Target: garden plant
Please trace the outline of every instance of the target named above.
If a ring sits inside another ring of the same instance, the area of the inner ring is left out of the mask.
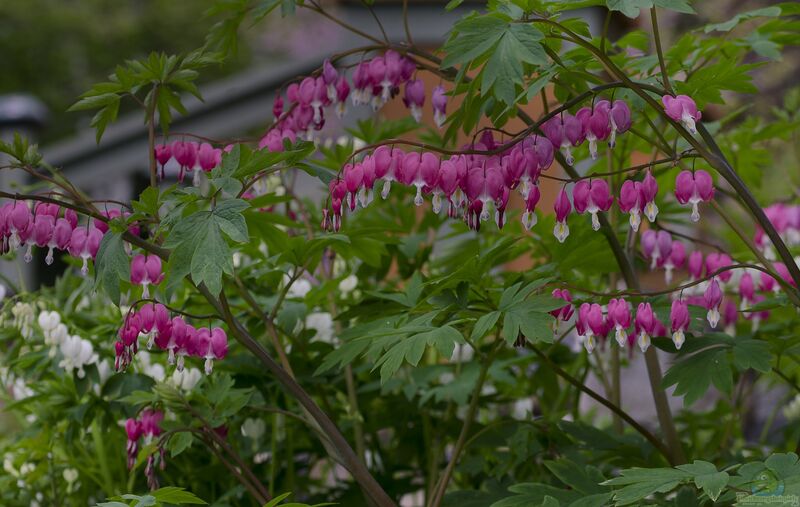
[[[316,0],[225,0],[205,14],[217,21],[202,49],[126,61],[75,101],[72,111],[90,111],[98,142],[122,110],[140,110],[148,139],[149,185],[129,203],[85,194],[22,136],[1,145],[5,171],[26,175],[28,184],[0,189],[0,236],[7,261],[68,265],[54,284],[31,291],[8,279],[0,332],[5,429],[1,439],[0,504],[10,506],[284,505],[518,507],[536,506],[800,504],[800,134],[800,92],[788,91],[769,108],[753,107],[764,86],[752,77],[780,64],[785,51],[799,42],[800,6],[790,3],[722,15],[706,25],[689,0],[494,0],[457,20],[440,49],[418,46],[403,2],[404,39],[390,41],[378,16],[370,29],[350,25],[334,8]],[[291,16],[307,10],[363,39],[363,45],[327,57],[316,70],[282,85],[260,131],[253,138],[213,139],[169,128],[187,96],[201,97],[197,76],[234,55],[238,35],[269,16]],[[326,120],[360,109],[377,111],[331,144],[321,137]],[[683,15],[690,27],[667,42],[659,29],[659,17]],[[648,28],[611,35],[611,17],[648,19]],[[606,22],[592,30],[580,13],[601,7]],[[383,105],[403,101],[403,118],[381,117]],[[305,196],[297,181],[313,179],[323,192]],[[465,9],[457,0],[439,6],[440,10]]]

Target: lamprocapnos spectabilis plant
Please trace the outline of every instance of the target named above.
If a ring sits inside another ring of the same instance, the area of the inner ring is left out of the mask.
[[[578,6],[569,1],[494,2],[458,20],[441,49],[432,52],[415,45],[406,7],[403,42],[373,36],[317,2],[283,2],[284,9],[314,12],[365,39],[367,45],[331,55],[313,72],[290,81],[278,90],[263,132],[251,139],[225,140],[169,131],[173,112],[183,113],[180,93],[200,94],[194,82],[201,69],[222,59],[240,23],[265,16],[278,2],[225,2],[215,14],[225,17],[202,50],[182,56],[155,55],[126,64],[80,99],[72,109],[100,109],[93,120],[99,138],[129,96],[146,111],[150,186],[128,205],[85,196],[22,139],[1,146],[13,168],[38,179],[29,190],[1,192],[0,231],[3,252],[29,263],[40,248],[49,266],[58,251],[80,269],[61,278],[61,290],[36,297],[19,292],[6,306],[10,365],[3,378],[36,436],[58,431],[34,393],[50,397],[60,384],[62,405],[87,406],[61,423],[72,431],[70,442],[24,461],[19,442],[9,442],[6,468],[25,501],[56,501],[60,492],[37,492],[41,462],[62,470],[70,494],[89,502],[139,487],[153,489],[152,501],[165,501],[162,484],[174,484],[213,500],[267,503],[283,490],[295,491],[301,501],[332,501],[347,505],[599,505],[694,500],[732,502],[738,495],[791,492],[799,475],[796,427],[775,421],[797,419],[798,344],[800,206],[797,202],[797,159],[770,157],[796,141],[798,93],[769,115],[735,110],[736,93],[756,93],[748,60],[774,58],[791,38],[797,9],[789,4],[742,13],[723,23],[704,25],[700,15],[687,17],[697,26],[665,46],[657,21],[664,12],[695,14],[687,0],[580,2],[607,16],[601,32],[593,34],[581,19],[562,16]],[[332,112],[346,121],[349,108],[364,107],[379,114],[400,103],[407,118],[359,122],[342,141],[326,139]],[[618,16],[649,19],[650,34],[639,30],[612,39],[608,26]],[[73,449],[121,464],[104,476],[74,458]],[[326,188],[319,203],[307,197],[294,175],[304,170]],[[747,403],[768,392],[788,402],[764,415]],[[771,190],[766,171],[786,166],[789,183]],[[106,448],[96,438],[106,428],[114,437]],[[212,453],[213,465],[197,466],[202,453]],[[669,400],[683,396],[683,411]],[[752,22],[756,32],[737,31]]]

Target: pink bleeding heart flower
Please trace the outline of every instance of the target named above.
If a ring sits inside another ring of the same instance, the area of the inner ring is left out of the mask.
[[[651,307],[650,303],[640,303],[637,308],[635,319],[635,332],[638,338],[638,344],[642,352],[646,352],[650,345],[651,341],[651,336],[655,335],[657,328],[657,319]]]
[[[649,169],[648,169],[642,182],[638,188],[640,193],[640,200],[643,207],[642,209],[644,214],[652,224],[655,221],[659,210],[655,203],[655,199],[659,188],[656,180]]]
[[[671,252],[672,244],[671,235],[665,231],[656,231],[649,229],[642,234],[640,242],[642,250],[643,256],[647,259],[651,261],[651,269],[658,267],[663,266]]]
[[[707,320],[712,328],[716,328],[720,318],[719,308],[721,304],[723,295],[719,285],[715,279],[711,279],[703,295],[704,306],[708,310],[707,315]]]
[[[368,103],[371,95],[371,86],[369,74],[369,61],[364,61],[357,66],[353,74],[353,81],[354,91],[352,94],[352,101],[355,106]]]
[[[272,108],[273,115],[276,121],[280,118],[284,111],[284,101],[282,95],[278,94],[275,98],[273,102],[273,110]]]
[[[441,161],[439,157],[433,153],[429,152],[424,152],[421,157],[420,162],[418,176],[421,181],[423,190],[427,193],[433,193],[432,204],[433,212],[438,213],[441,209],[441,194],[438,190],[438,183]]]
[[[82,259],[83,263],[81,272],[85,277],[88,273],[88,259],[96,256],[102,236],[101,232],[93,226],[89,228],[85,227],[78,227],[73,230],[70,240],[68,250],[71,255]]]
[[[663,265],[665,269],[665,281],[668,285],[672,282],[673,269],[680,269],[684,266],[686,259],[686,254],[685,247],[681,241],[674,241],[671,245],[670,253],[665,259]]]
[[[722,305],[722,319],[724,332],[730,336],[736,336],[736,326],[739,316],[737,307],[734,301],[731,299],[726,298]]]
[[[197,162],[197,143],[193,142],[176,141],[171,145],[172,154],[176,161],[180,166],[179,181],[182,182],[184,177],[184,172],[187,171],[191,172],[194,168]]]
[[[589,144],[589,151],[592,159],[596,160],[598,155],[597,146],[597,141],[601,141],[607,139],[611,132],[610,115],[610,103],[606,100],[601,100],[596,103],[593,108],[585,107],[579,110],[576,114],[576,118],[581,122],[585,137]]]
[[[538,186],[531,187],[525,200],[525,211],[522,216],[522,222],[524,227],[529,230],[537,223],[538,219],[535,213],[535,208],[540,199],[540,191]]]
[[[224,330],[218,327],[211,330],[207,340],[207,344],[205,348],[203,357],[205,358],[204,368],[206,375],[212,374],[213,364],[214,359],[221,360],[227,355],[228,347],[227,336]]]
[[[616,137],[617,133],[624,133],[631,127],[631,112],[626,102],[622,100],[615,100],[611,106],[610,115],[611,131],[609,139],[609,146],[614,149],[616,142]]]
[[[685,341],[685,335],[690,323],[690,316],[687,302],[682,299],[677,299],[672,302],[670,316],[672,336],[672,340],[677,349],[679,350]]]
[[[708,173],[703,170],[698,170],[694,172],[686,170],[680,172],[676,179],[675,196],[680,204],[690,204],[692,208],[691,220],[696,222],[700,220],[698,205],[701,202],[708,202],[713,198],[714,194],[713,181]]]
[[[502,192],[501,198],[495,202],[495,222],[499,229],[502,229],[505,224],[505,212],[508,202],[511,193],[508,187],[503,187]]]
[[[202,143],[198,149],[197,158],[197,163],[204,172],[209,172],[221,163],[222,150],[214,148],[213,146],[208,143]]]
[[[571,147],[577,146],[583,142],[585,135],[581,121],[579,119],[567,112],[563,112],[553,117],[542,125],[542,130],[553,145],[561,150],[568,165],[574,165],[574,158],[571,152]]]
[[[132,284],[143,286],[143,298],[149,298],[149,285],[156,285],[160,283],[163,278],[161,259],[156,255],[150,255],[136,254],[131,261],[131,271],[130,280]]]
[[[33,221],[33,215],[27,203],[22,201],[15,201],[8,212],[7,219],[7,227],[10,234],[9,239],[9,247],[13,250],[19,247],[23,243],[20,235],[32,225]]]
[[[556,332],[558,327],[559,322],[564,322],[569,320],[572,316],[574,312],[574,308],[572,304],[572,299],[570,291],[567,289],[554,289],[552,293],[553,298],[564,300],[567,304],[559,308],[549,312],[556,320],[554,321],[553,328],[554,332]]]
[[[356,207],[357,197],[357,193],[361,188],[363,183],[364,175],[363,166],[359,163],[354,164],[346,164],[343,170],[343,178],[347,192],[347,200],[350,210],[354,211]]]
[[[704,259],[701,251],[693,251],[688,258],[687,269],[690,275],[690,280],[695,281],[701,279],[703,275]]]
[[[342,75],[338,80],[335,87],[335,98],[334,102],[337,104],[336,109],[336,113],[339,118],[343,117],[346,111],[346,102],[351,90],[347,79]]]
[[[740,278],[739,283],[739,292],[741,300],[741,307],[744,309],[751,305],[755,299],[755,285],[751,274],[747,271],[745,271]]]
[[[625,213],[629,213],[629,223],[633,231],[637,233],[641,222],[641,212],[643,206],[641,200],[641,183],[631,180],[626,180],[622,185],[620,189],[620,193],[618,202],[620,210]]]
[[[403,102],[406,107],[410,109],[412,117],[418,122],[420,122],[422,118],[422,110],[425,100],[425,90],[424,83],[421,79],[417,79],[406,82],[405,91],[403,98]]]
[[[451,159],[442,162],[440,169],[438,183],[441,193],[447,197],[449,205],[448,211],[448,215],[453,218],[457,217],[460,208],[463,202],[463,192],[460,187],[462,176],[459,172],[458,166],[455,160]]]
[[[576,212],[580,214],[587,212],[591,213],[592,227],[595,231],[600,230],[600,223],[597,213],[600,211],[608,211],[613,203],[613,200],[608,183],[603,179],[591,179],[587,180],[581,180],[577,182],[573,190],[573,199]]]
[[[702,114],[697,108],[695,101],[691,98],[685,95],[679,95],[675,97],[668,95],[663,95],[662,100],[666,114],[675,121],[681,122],[686,129],[692,134],[696,134],[696,122],[701,120]]]
[[[625,347],[627,340],[627,330],[631,324],[632,318],[629,303],[622,298],[617,299],[611,299],[608,304],[607,310],[609,323],[615,327],[615,339],[620,347]]]
[[[172,157],[172,149],[171,145],[167,144],[160,144],[155,146],[154,151],[156,160],[161,166],[161,171],[160,175],[162,180],[165,178],[164,167],[169,161]]]
[[[136,419],[130,418],[126,420],[125,428],[127,439],[126,447],[127,457],[127,465],[129,470],[133,469],[137,458],[139,448],[138,445],[138,441],[142,434],[141,424]]]
[[[556,216],[556,224],[554,228],[554,234],[560,243],[563,243],[569,234],[569,228],[567,222],[568,216],[572,210],[572,206],[567,195],[565,188],[562,188],[558,195],[554,204],[554,209]]]
[[[596,304],[583,303],[579,310],[579,318],[580,326],[576,325],[579,330],[579,338],[586,349],[588,353],[592,353],[596,345],[595,337],[604,338],[607,333],[607,324],[600,305]]]
[[[52,236],[47,245],[48,251],[45,261],[47,265],[52,265],[53,261],[53,250],[56,248],[60,250],[64,250],[67,249],[70,243],[73,230],[72,226],[65,218],[59,218],[55,223]]]
[[[730,256],[724,253],[718,253],[714,252],[707,255],[705,261],[705,267],[707,275],[714,273],[721,269],[732,265],[733,261]],[[731,269],[720,273],[714,277],[717,278],[724,283],[729,281],[734,273]]]
[[[323,62],[322,77],[323,82],[326,86],[327,96],[331,102],[336,102],[337,100],[336,88],[335,87],[339,77],[338,71],[336,69],[332,64],[328,58]]]
[[[447,97],[444,87],[439,84],[432,92],[431,101],[434,112],[434,121],[439,129],[445,124],[446,117]]]
[[[491,204],[497,205],[502,201],[503,195],[504,183],[501,170],[495,166],[488,167],[476,167],[469,171],[467,175],[466,187],[467,189],[466,194],[471,206],[470,210],[475,216],[479,215],[479,221],[487,221],[490,217],[490,208]],[[473,223],[473,228],[477,230],[480,224],[477,221]]]

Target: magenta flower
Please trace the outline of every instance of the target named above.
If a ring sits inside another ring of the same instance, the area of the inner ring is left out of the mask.
[[[658,191],[658,185],[650,170],[648,169],[640,186],[638,187],[641,195],[640,197],[643,207],[643,211],[645,215],[652,224],[655,220],[659,210],[655,203],[655,199]]]
[[[703,298],[705,308],[708,310],[707,315],[707,320],[712,328],[716,328],[720,318],[719,308],[721,304],[723,295],[719,285],[715,279],[711,279],[704,293]]]
[[[470,204],[470,211],[474,214],[479,214],[480,221],[487,221],[490,217],[490,213],[489,209],[492,204],[496,205],[502,200],[504,186],[502,172],[498,167],[494,166],[484,168],[475,167],[468,172],[466,180],[466,196]]]
[[[611,133],[609,139],[609,146],[613,149],[615,146],[617,133],[624,133],[631,127],[631,112],[626,102],[621,100],[615,100],[611,107],[610,113]]]
[[[99,248],[100,241],[102,240],[102,233],[97,229],[93,227],[78,227],[73,230],[70,240],[68,251],[74,257],[82,258],[83,263],[81,272],[84,276],[88,274],[88,259],[95,257]]]
[[[596,103],[593,108],[585,107],[581,109],[576,113],[576,117],[580,120],[586,139],[589,143],[589,151],[592,159],[596,160],[598,155],[597,148],[597,140],[601,141],[607,139],[611,133],[610,112],[610,103],[606,100],[601,100]]]
[[[649,303],[640,303],[637,308],[635,320],[635,332],[638,337],[638,344],[642,352],[646,352],[650,345],[652,335],[654,335],[657,329],[657,319]]]
[[[690,316],[687,303],[681,299],[677,299],[672,302],[670,316],[672,335],[672,340],[678,350],[679,350],[685,341],[685,333],[689,326],[690,322]]]
[[[704,261],[703,256],[701,251],[695,251],[690,254],[687,265],[687,269],[690,275],[690,280],[698,280],[702,278],[703,274]]]
[[[736,336],[736,325],[739,316],[737,306],[733,300],[726,298],[722,306],[722,320],[725,333],[731,336]]]
[[[336,102],[337,100],[336,88],[335,87],[339,77],[338,71],[336,69],[332,64],[328,58],[323,63],[323,67],[321,76],[326,88],[328,99],[332,102]]]
[[[422,110],[425,100],[425,91],[424,82],[420,79],[408,81],[405,85],[405,92],[403,98],[403,102],[406,107],[410,109],[412,117],[418,122],[420,122],[422,118]]]
[[[221,163],[222,150],[215,148],[208,143],[202,143],[199,147],[197,154],[197,163],[204,172],[209,172]]]
[[[740,295],[742,308],[746,308],[751,305],[755,298],[755,286],[752,277],[748,271],[745,271],[740,278],[739,283],[739,293]]]
[[[162,180],[165,178],[164,167],[169,161],[172,157],[172,149],[171,145],[167,144],[159,144],[161,145],[156,145],[154,149],[156,161],[161,165],[161,171],[160,175]]]
[[[134,467],[138,453],[138,441],[142,434],[141,426],[139,422],[132,418],[126,419],[125,428],[127,439],[126,449],[127,455],[127,465],[129,470]]]
[[[275,120],[278,120],[283,113],[284,109],[284,103],[282,95],[278,94],[275,98],[273,102],[273,109],[272,109]]]
[[[705,262],[705,267],[707,275],[714,273],[720,269],[732,265],[733,262],[730,256],[724,253],[714,253],[707,254]],[[733,270],[728,270],[714,276],[724,283],[729,281],[733,274]]]
[[[525,211],[522,216],[522,224],[528,231],[537,223],[538,219],[535,213],[535,208],[540,199],[540,191],[538,186],[533,186],[529,191],[526,199],[525,200]]]
[[[557,331],[559,322],[564,322],[569,320],[574,313],[574,308],[572,304],[572,299],[570,291],[567,289],[554,289],[551,295],[555,298],[564,300],[567,304],[557,309],[548,312],[556,319],[553,325],[554,334]]]
[[[696,122],[700,120],[702,116],[701,112],[697,108],[695,101],[686,95],[679,95],[675,97],[668,95],[663,95],[662,101],[667,115],[674,120],[681,122],[686,129],[692,134],[696,134]]]
[[[620,347],[625,347],[627,340],[627,329],[630,327],[632,318],[629,304],[622,298],[609,300],[607,309],[609,322],[613,325],[616,331],[615,336],[617,342]]]
[[[567,195],[565,188],[562,188],[554,204],[554,209],[556,216],[556,224],[554,228],[554,234],[560,243],[563,243],[569,234],[569,228],[567,222],[568,216],[572,210],[572,206]]]
[[[424,152],[420,159],[418,174],[418,178],[421,183],[421,187],[422,191],[429,193],[438,187],[439,172],[441,164],[440,157],[431,152]],[[441,208],[441,200],[433,203],[434,212],[438,213]],[[436,197],[434,193],[434,199]]]
[[[680,204],[690,204],[692,208],[691,220],[697,222],[699,219],[698,203],[702,202],[707,202],[711,200],[714,194],[713,181],[708,173],[703,170],[698,170],[694,172],[686,170],[680,172],[676,179],[675,196]]]
[[[657,232],[651,229],[649,229],[642,234],[640,242],[643,255],[646,259],[651,260],[651,269],[658,267],[663,266],[671,252],[672,246],[672,240],[670,234],[662,230]]]
[[[211,330],[205,329],[198,330],[198,341],[201,347],[197,354],[205,359],[204,368],[206,375],[212,374],[213,364],[213,360],[222,360],[227,354],[228,349],[227,336],[223,329],[216,327]],[[199,338],[202,332],[203,338]]]
[[[192,171],[196,165],[197,159],[197,143],[193,142],[174,141],[171,147],[172,155],[180,166],[179,181],[183,181],[185,171]]]
[[[10,234],[9,239],[9,246],[12,251],[17,248],[23,243],[20,235],[32,225],[33,221],[33,215],[27,203],[20,201],[15,201],[7,213],[7,227]]]
[[[53,252],[54,248],[61,250],[67,249],[71,240],[73,228],[67,220],[63,218],[60,218],[56,220],[50,240],[47,244],[48,250],[45,260],[47,265],[52,265],[53,261]]]
[[[156,255],[149,255],[137,254],[132,259],[130,271],[130,280],[132,284],[143,286],[143,298],[149,298],[149,285],[156,285],[160,283],[163,278],[161,259]]]
[[[625,213],[629,213],[629,223],[633,231],[637,233],[641,222],[641,217],[640,215],[642,210],[641,193],[640,188],[642,183],[631,180],[627,180],[621,185],[618,203],[620,210]]]
[[[576,183],[573,192],[573,199],[576,212],[580,214],[588,212],[592,215],[592,228],[596,231],[600,229],[600,223],[597,213],[601,211],[605,212],[609,210],[613,202],[613,200],[608,183],[603,179],[590,179],[588,180],[581,180]]]
[[[434,112],[434,121],[439,129],[445,124],[446,116],[447,98],[445,90],[442,85],[438,85],[432,92],[431,101]]]
[[[343,179],[347,193],[347,201],[351,211],[355,210],[357,199],[356,197],[357,193],[361,188],[363,183],[364,173],[363,166],[358,163],[354,164],[345,164],[343,171]]]
[[[346,111],[346,102],[351,90],[347,79],[342,75],[338,80],[335,87],[335,99],[332,101],[337,104],[336,113],[339,118],[343,117]]]
[[[601,338],[605,338],[608,330],[606,319],[599,304],[593,304],[585,303],[580,306],[578,321],[576,325],[579,334],[579,338],[586,349],[588,353],[592,353],[596,345],[596,337]]]
[[[678,241],[674,241],[671,245],[671,249],[669,254],[666,258],[663,265],[665,269],[665,283],[670,284],[672,280],[672,274],[674,269],[681,269],[684,265],[686,261],[686,255],[685,248],[682,242]]]
[[[542,125],[542,130],[553,145],[561,150],[568,165],[574,165],[574,158],[571,152],[571,147],[577,146],[581,144],[585,138],[585,134],[582,123],[579,119],[567,112],[562,112],[561,114],[553,117]]]

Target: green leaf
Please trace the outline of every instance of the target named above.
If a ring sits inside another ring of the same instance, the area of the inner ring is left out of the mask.
[[[665,388],[676,384],[674,396],[684,396],[684,405],[688,406],[702,397],[706,392],[711,382],[724,393],[730,393],[732,386],[732,373],[725,348],[713,348],[698,352],[674,364],[664,376],[662,384]]]
[[[759,17],[776,17],[780,16],[782,11],[780,7],[772,6],[753,10],[738,14],[726,22],[706,25],[704,28],[704,33],[709,33],[713,31],[722,31],[726,32],[731,30],[743,22],[752,19]]]
[[[538,65],[545,65],[547,61],[544,51],[538,41],[542,39],[542,33],[530,24],[511,24],[500,38],[499,42],[492,52],[482,72],[481,90],[484,95],[493,90],[494,96],[509,106],[515,104],[516,94],[516,85],[523,85],[524,72],[522,64],[526,63]]]
[[[124,249],[124,242],[122,238],[122,234],[109,231],[102,238],[95,261],[96,272],[95,275],[95,284],[101,286],[105,292],[114,303],[119,305],[120,297],[120,281],[126,281],[130,279],[130,260]]]
[[[499,311],[493,311],[483,315],[478,319],[473,328],[470,339],[474,342],[482,338],[491,329],[495,326],[501,314]]]
[[[158,500],[158,501],[180,505],[188,504],[203,505],[207,505],[207,503],[192,493],[187,491],[183,488],[175,487],[165,487],[152,492],[150,494]]]
[[[607,0],[606,5],[610,11],[618,11],[630,18],[636,18],[639,16],[641,8],[650,9],[653,5],[653,0]]]
[[[713,501],[716,501],[722,491],[727,485],[730,478],[726,472],[718,472],[715,466],[711,463],[699,460],[696,460],[691,464],[682,465],[675,467],[693,475],[695,484],[698,488],[703,490]]]
[[[175,434],[170,438],[168,446],[172,457],[175,457],[187,449],[192,445],[194,437],[190,431],[184,431]]]
[[[691,479],[691,474],[684,471],[670,468],[657,468],[653,469],[637,468],[633,468],[620,471],[621,476],[603,482],[601,485],[614,486],[624,486],[614,492],[614,499],[617,505],[625,505],[637,503],[656,492],[666,493],[672,490],[685,481]]]
[[[734,341],[733,354],[733,363],[738,370],[742,371],[751,368],[760,372],[765,373],[771,370],[771,365],[772,355],[769,350],[769,345],[767,342],[744,338],[739,338]]]
[[[508,23],[504,18],[493,15],[467,17],[456,23],[453,29],[454,33],[443,48],[446,54],[442,62],[442,67],[446,68],[472,61],[491,49],[504,34]]]

